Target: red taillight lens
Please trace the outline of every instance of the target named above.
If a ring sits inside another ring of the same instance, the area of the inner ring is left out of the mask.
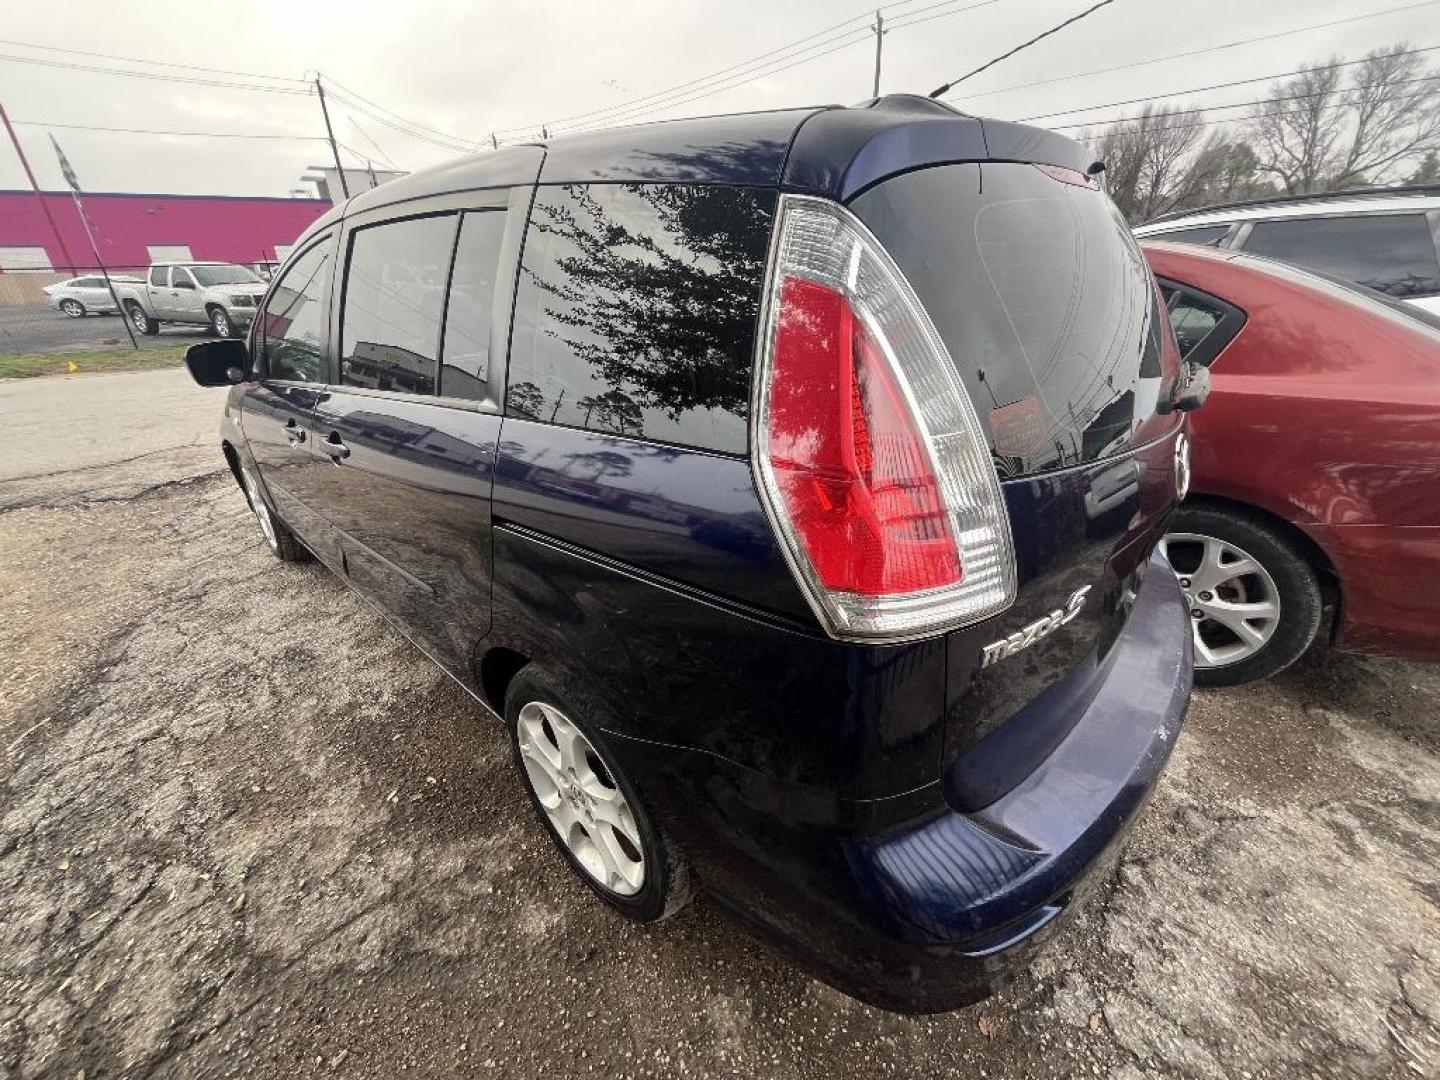
[[[877,344],[844,296],[826,286],[790,276],[781,283],[774,346],[768,437],[770,465],[790,520],[823,587],[869,597],[916,592],[959,583],[964,576],[934,469],[903,394]]]
[[[766,315],[752,419],[752,464],[768,516],[802,590],[828,634],[848,640],[891,641],[926,635],[993,615],[1014,601],[1016,567],[1004,504],[986,436],[946,347],[913,290],[882,246],[847,209],[827,200],[788,194],[782,196],[767,288]]]

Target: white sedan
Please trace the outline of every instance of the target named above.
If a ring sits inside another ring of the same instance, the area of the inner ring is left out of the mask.
[[[78,318],[91,313],[116,313],[116,306],[103,276],[93,275],[69,279],[43,288],[52,305],[70,317]],[[136,283],[139,279],[127,276],[111,275],[112,283]]]

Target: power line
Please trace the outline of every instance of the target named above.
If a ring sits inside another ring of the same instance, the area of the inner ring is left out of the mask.
[[[1422,0],[1418,2],[1282,31],[1233,41],[1218,45],[1174,53],[1163,56],[1031,82],[966,95],[966,101],[1045,86],[1091,76],[1110,73],[1200,55],[1232,48],[1286,37],[1305,32],[1436,5],[1440,0]]]
[[[936,4],[907,13],[898,20],[890,24],[890,29],[900,29],[920,24],[941,18],[947,18],[998,2],[998,0],[987,0],[958,7],[954,7],[955,0],[947,0],[947,2]],[[938,7],[953,7],[955,10],[942,11],[920,18],[913,17]]]
[[[335,87],[339,89],[343,95],[350,97],[370,108],[387,114],[400,125],[422,131],[437,137],[474,147],[478,147],[481,143],[460,137],[408,118],[362,95],[358,92],[337,81],[328,75],[323,75],[334,92]]]
[[[392,168],[398,168],[395,163],[390,157],[370,135],[358,124],[353,115],[347,114],[347,117],[358,133],[363,136],[368,143],[374,148],[383,160]]]
[[[869,42],[874,31],[870,25],[861,25],[833,36],[753,70],[738,72],[721,83],[696,90],[688,94],[632,110],[631,115],[612,114],[587,125],[564,127],[560,132],[570,134],[597,129],[620,123],[637,122],[648,114],[676,107],[738,87],[758,78],[771,76],[855,45]],[[999,0],[982,0],[956,7],[959,0],[945,0],[907,14],[917,14],[942,7],[950,7],[955,9],[909,21],[898,22],[885,30],[907,26],[988,6]]]
[[[301,84],[306,81],[295,78],[216,68],[210,65],[193,65],[167,61],[146,59],[46,45],[10,39],[0,39],[0,45],[9,45],[38,50],[162,67],[206,72],[210,74],[222,74],[254,79],[269,80]]]
[[[787,63],[737,74],[730,81],[697,90],[689,95],[638,109],[632,113],[607,116],[585,125],[559,128],[549,125],[559,133],[573,133],[638,121],[648,115],[694,102],[741,86],[760,78],[771,76],[853,46],[870,42],[872,33],[868,26],[861,26],[829,42],[820,42],[806,50],[811,55],[801,55]]]
[[[872,9],[747,59],[679,84],[608,106],[559,118],[546,123],[552,129],[569,126],[571,130],[586,130],[618,121],[620,116],[649,113],[711,95],[774,71],[751,71],[783,63],[802,53],[817,50],[846,38],[854,38],[837,47],[838,49],[868,38],[871,32],[866,24],[873,13]],[[498,134],[535,131],[541,125],[531,124],[499,129]],[[890,11],[908,6],[918,0],[901,0],[897,3],[881,5],[879,11]],[[944,0],[908,14],[954,3],[958,0]],[[595,120],[601,117],[607,118],[604,124],[578,122]],[[985,0],[972,6],[984,6],[999,0]],[[828,54],[828,50],[806,59],[815,59]],[[787,64],[774,70],[785,70],[794,64]],[[723,87],[710,85],[725,82]]]
[[[133,128],[23,120],[11,120],[15,125],[20,126],[62,129],[91,132],[184,137],[227,138],[261,140],[323,141],[325,137],[281,134],[198,131],[185,131]]]
[[[996,65],[1044,39],[1057,33],[1114,2],[1114,0],[1099,0],[1095,4],[996,57],[967,73],[937,88],[927,96],[937,98],[943,95],[956,85]]]
[[[1164,118],[1180,117],[1236,108],[1243,108],[1310,99],[1365,90],[1384,83],[1360,83],[1347,87],[1338,86],[1328,90],[1276,96],[1236,103],[1203,105],[1191,108],[1171,110],[1164,114]],[[1052,130],[1112,125],[1141,120],[1139,116],[1128,117],[1123,115],[1102,120],[1095,120],[1055,125]],[[1400,86],[1431,82],[1440,82],[1440,73],[1395,81],[1387,85]],[[1238,119],[1258,119],[1260,114],[1251,117],[1233,118],[1219,122],[1231,122]],[[1340,102],[1331,107],[1340,107],[1354,103]],[[1160,101],[1162,97],[1147,100]]]
[[[49,59],[45,58],[0,54],[0,61],[22,63],[63,69],[179,83],[258,91],[286,95],[307,96],[311,91],[305,89],[262,85],[167,74],[118,68],[110,68]]]
[[[1064,116],[1106,108],[1121,107],[1189,94],[1230,88],[1300,75],[1308,71],[1323,71],[1353,66],[1367,62],[1368,58],[1360,58],[1264,75],[1255,77],[1160,93],[1148,96],[1062,110],[1020,118],[1017,122],[1026,123],[1055,116]],[[1385,54],[1396,57],[1420,54],[1435,51],[1439,46],[1429,46]],[[1056,127],[1083,126],[1074,124],[1056,125]]]
[[[362,105],[347,94],[332,90],[330,96],[371,119],[395,131],[454,152],[465,153],[475,152],[479,148],[479,144],[462,141],[458,137],[448,136],[439,137],[406,126]]]

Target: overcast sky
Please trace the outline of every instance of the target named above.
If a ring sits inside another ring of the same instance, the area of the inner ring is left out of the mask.
[[[302,90],[299,80],[316,71],[404,118],[464,142],[521,137],[544,122],[560,129],[615,119],[636,120],[864,99],[870,95],[875,42],[860,4],[814,0],[655,0],[596,3],[409,0],[245,0],[223,5],[165,0],[71,0],[54,5],[5,0],[0,40],[0,93],[44,188],[63,186],[46,131],[54,132],[86,188],[109,191],[287,195],[308,166],[329,160],[316,97],[205,85],[206,79]],[[1281,72],[1336,52],[1348,57],[1404,39],[1416,46],[1440,45],[1440,3],[1409,0],[1214,0],[1199,6],[1152,0],[1118,0],[1082,22],[965,83],[947,99],[970,112],[1013,119]],[[1083,8],[1090,0],[909,0],[887,5],[882,92],[926,92]],[[331,112],[348,166],[364,157],[412,171],[463,153],[401,133],[336,99]],[[80,131],[58,125],[305,136],[312,141],[174,137]],[[1270,40],[1083,78],[1084,73],[1276,33]],[[1247,101],[1263,95],[1264,83],[1189,96],[1193,105]],[[0,188],[23,188],[26,180],[8,143],[0,143]],[[142,70],[192,82],[102,74],[56,64]],[[187,66],[163,68],[61,51],[57,48]],[[1109,108],[1040,122],[1109,119],[1124,110]],[[758,67],[706,82],[705,77],[768,53]],[[1375,11],[1389,13],[1298,33],[1285,32]],[[855,21],[798,45],[794,43],[853,16]],[[656,102],[630,102],[693,83]]]

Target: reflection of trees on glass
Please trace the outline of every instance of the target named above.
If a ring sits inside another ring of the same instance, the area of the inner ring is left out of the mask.
[[[720,410],[743,418],[747,411],[753,338],[773,205],[770,195],[739,188],[678,185],[627,185],[554,189],[536,200],[530,228],[536,244],[527,245],[526,285],[538,290],[537,319],[542,331],[570,352],[553,365],[568,378],[575,367],[570,357],[583,362],[579,392],[559,420],[619,433],[656,435],[645,426],[671,427],[689,410]],[[541,416],[538,407],[516,400],[517,391],[536,385],[523,382],[510,390],[510,409]],[[548,267],[529,255],[537,250],[551,253]],[[551,350],[537,337],[536,354]],[[557,391],[541,378],[547,393]],[[661,415],[670,423],[654,425]]]
[[[617,434],[640,434],[643,430],[643,420],[639,406],[627,395],[617,390],[613,390],[601,395],[584,397],[577,401],[577,407],[582,411],[584,419],[581,426],[588,429],[593,428]]]
[[[541,420],[544,403],[544,395],[539,386],[529,381],[512,384],[509,388],[507,398],[507,407],[510,412]]]

